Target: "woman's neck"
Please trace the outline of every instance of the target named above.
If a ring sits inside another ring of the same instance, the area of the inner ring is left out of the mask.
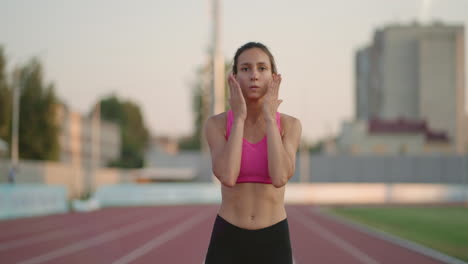
[[[246,122],[250,124],[256,124],[260,122],[264,122],[263,113],[263,105],[261,100],[256,100],[258,101],[246,101],[247,113]]]

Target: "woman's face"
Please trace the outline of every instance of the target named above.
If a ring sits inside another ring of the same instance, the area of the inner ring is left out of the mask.
[[[241,53],[238,58],[236,79],[240,86],[244,96],[244,98],[253,100],[258,99],[264,96],[267,90],[268,85],[272,77],[271,64],[268,55],[259,48],[251,48]]]

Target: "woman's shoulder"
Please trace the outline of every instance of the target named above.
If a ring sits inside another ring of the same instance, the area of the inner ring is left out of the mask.
[[[298,121],[300,124],[300,120],[299,119],[295,117],[284,113],[280,113],[280,118],[281,124],[285,124],[285,125],[293,123],[297,123]]]
[[[224,124],[226,121],[227,116],[227,112],[224,112],[210,116],[207,120],[207,121],[212,122],[216,124]]]
[[[214,128],[217,130],[224,131],[225,129],[226,124],[227,112],[223,112],[223,113],[216,114],[209,117],[206,121],[206,126],[213,128]]]
[[[284,133],[292,129],[301,129],[301,123],[299,119],[295,117],[284,113],[280,113],[280,121],[283,132]]]

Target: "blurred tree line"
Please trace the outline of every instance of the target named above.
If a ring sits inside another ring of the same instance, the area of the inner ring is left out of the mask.
[[[10,143],[10,136],[11,128],[10,130],[11,114],[11,108],[12,110],[11,100],[12,94],[7,82],[5,70],[6,66],[6,60],[3,53],[3,48],[4,47],[0,46],[0,138],[6,142]]]
[[[20,87],[20,106],[19,133],[19,158],[31,160],[45,160],[58,161],[60,157],[60,145],[59,138],[61,121],[57,119],[55,107],[59,104],[64,104],[56,97],[54,84],[44,82],[44,71],[38,59],[34,58],[30,60],[24,65],[15,68],[9,76],[6,70],[7,62],[3,47],[0,45],[0,139],[8,143],[11,153],[11,145],[13,94],[13,87]],[[139,106],[133,102],[120,100],[113,95],[101,100],[101,119],[118,123],[120,127],[121,135],[121,143],[120,158],[109,165],[125,168],[138,168],[144,166],[144,152],[149,140],[149,134],[144,122]]]
[[[119,100],[114,94],[101,100],[101,118],[118,124],[120,128],[121,142],[120,159],[110,162],[112,163],[108,165],[112,167],[129,168],[142,168],[144,165],[144,155],[150,139],[149,133],[145,125],[142,114],[138,105],[130,101]]]
[[[209,95],[211,94],[212,86],[212,81],[211,77],[212,67],[211,63],[199,66],[196,70],[196,75],[195,80],[192,85],[192,105],[194,125],[194,131],[191,136],[184,138],[179,141],[179,148],[182,150],[201,150],[201,145],[202,131],[204,123],[211,113],[211,103]],[[230,108],[228,100],[229,96],[229,92],[227,80],[227,77],[232,68],[232,62],[228,61],[225,61],[225,82],[224,87],[225,93],[225,111]]]
[[[43,79],[43,70],[39,61],[35,58],[28,61],[25,65],[15,68],[10,78],[7,76],[6,69],[7,64],[3,48],[0,45],[0,138],[9,144],[11,149],[12,106],[13,87],[16,86],[20,88],[20,114],[18,135],[19,158],[23,159],[38,160],[58,160],[60,153],[59,138],[58,140],[59,128],[55,118],[55,107],[58,100],[55,94],[54,84],[46,84]]]

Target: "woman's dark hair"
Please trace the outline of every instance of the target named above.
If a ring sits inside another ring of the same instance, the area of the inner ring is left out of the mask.
[[[234,58],[233,66],[232,71],[235,74],[237,74],[237,70],[238,58],[240,54],[249,49],[255,48],[259,48],[260,49],[267,54],[270,60],[272,73],[276,74],[277,72],[276,64],[274,58],[272,54],[269,50],[264,44],[257,42],[248,42],[239,48],[236,52]]]

